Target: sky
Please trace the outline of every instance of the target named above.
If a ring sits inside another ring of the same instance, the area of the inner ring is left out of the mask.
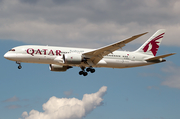
[[[129,0],[41,0],[0,0],[0,56],[1,65],[0,70],[1,74],[0,81],[0,119],[98,119],[100,118],[107,119],[111,118],[116,119],[180,119],[180,111],[180,65],[179,60],[180,56],[178,52],[180,48],[179,34],[180,30],[180,1],[176,0],[137,0],[135,1]],[[157,29],[166,29],[165,37],[162,42],[157,55],[161,55],[169,53],[177,53],[177,54],[166,58],[166,62],[149,66],[124,69],[96,68],[96,72],[85,77],[79,75],[80,68],[75,67],[64,72],[55,72],[49,71],[49,65],[45,64],[36,64],[22,63],[23,68],[19,70],[15,62],[7,60],[2,56],[10,49],[17,46],[30,44],[39,45],[47,45],[71,47],[98,48],[124,39],[140,33],[149,32],[149,33],[127,44],[122,50],[134,51],[144,43]]]

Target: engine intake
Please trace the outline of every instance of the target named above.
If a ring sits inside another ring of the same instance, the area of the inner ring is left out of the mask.
[[[81,64],[82,60],[83,59],[81,54],[64,54],[63,57],[64,63],[67,64]]]

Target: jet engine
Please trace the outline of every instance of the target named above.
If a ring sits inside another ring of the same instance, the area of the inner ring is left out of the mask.
[[[53,64],[50,64],[49,68],[51,71],[64,72],[68,69],[73,67],[69,66],[65,66]]]
[[[64,63],[67,64],[81,64],[82,60],[83,59],[81,54],[64,54],[63,57]]]

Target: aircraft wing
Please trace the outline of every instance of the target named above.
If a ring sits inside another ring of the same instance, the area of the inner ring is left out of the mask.
[[[114,51],[119,49],[125,46],[125,44],[126,44],[134,40],[143,35],[147,34],[149,32],[147,32],[137,35],[131,37],[122,41],[117,42],[113,44],[103,47],[97,49],[92,51],[86,52],[83,53],[84,57],[87,58],[88,58],[88,62],[89,62],[88,64],[94,65],[98,63],[103,57],[104,56],[108,55],[110,53],[114,52]]]
[[[177,53],[171,53],[169,54],[162,55],[160,56],[156,56],[151,58],[145,59],[146,61],[151,62],[158,61],[159,59],[159,61],[164,59],[161,59],[175,54]]]

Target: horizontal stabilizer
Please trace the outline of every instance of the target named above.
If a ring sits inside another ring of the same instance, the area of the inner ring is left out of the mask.
[[[149,62],[160,61],[166,61],[161,58],[164,58],[175,54],[177,53],[171,53],[169,54],[158,56],[157,56],[150,58],[149,58],[145,60]]]

